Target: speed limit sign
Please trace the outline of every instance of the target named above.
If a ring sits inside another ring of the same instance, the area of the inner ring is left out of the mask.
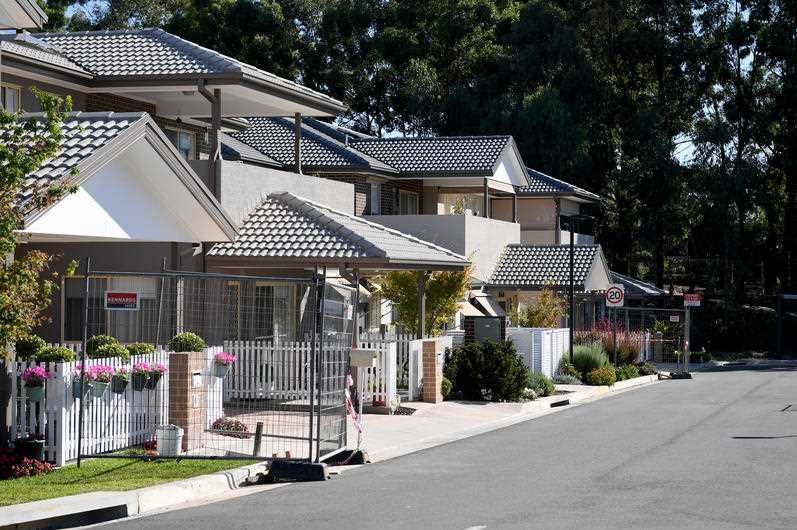
[[[605,295],[606,307],[624,307],[624,286],[621,284],[611,284],[606,291]]]

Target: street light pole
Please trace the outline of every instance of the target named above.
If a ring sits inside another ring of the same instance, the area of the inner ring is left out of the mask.
[[[570,305],[569,318],[569,361],[572,366],[573,363],[574,332],[575,318],[574,278],[574,218],[570,216],[569,227],[569,301]]]

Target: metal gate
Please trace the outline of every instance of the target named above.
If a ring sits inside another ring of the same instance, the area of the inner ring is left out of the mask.
[[[61,322],[67,339],[82,339],[73,347],[81,353],[69,373],[64,373],[65,408],[76,415],[78,459],[85,456],[100,457],[143,456],[156,449],[161,457],[192,458],[288,459],[321,461],[346,447],[345,388],[351,342],[355,299],[354,289],[327,283],[322,275],[311,278],[275,278],[180,272],[142,273],[93,271],[65,282]],[[204,339],[205,348],[190,347],[188,352],[175,353],[169,339],[182,332],[192,332]],[[104,346],[108,336],[117,340],[122,346]]]
[[[688,348],[689,324],[688,312],[683,309],[668,309],[637,307],[609,308],[609,317],[611,324],[611,329],[616,333],[631,335],[630,339],[637,343],[641,344],[641,359],[661,364],[673,364],[681,367],[688,361],[684,351]],[[621,337],[611,341],[615,348],[622,347],[622,340],[626,337]],[[615,352],[609,351],[610,358]]]

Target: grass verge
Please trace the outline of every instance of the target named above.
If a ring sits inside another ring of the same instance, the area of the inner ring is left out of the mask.
[[[4,506],[96,491],[125,491],[174,481],[191,477],[239,467],[258,462],[254,460],[183,460],[179,462],[172,460],[145,461],[138,459],[95,459],[83,461],[80,469],[73,465],[65,466],[48,474],[0,481],[0,506]]]

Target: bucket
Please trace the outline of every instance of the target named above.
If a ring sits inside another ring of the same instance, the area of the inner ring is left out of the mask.
[[[168,424],[164,425],[160,425],[156,427],[156,450],[160,456],[177,456],[181,454],[183,433],[183,429],[175,425]]]

